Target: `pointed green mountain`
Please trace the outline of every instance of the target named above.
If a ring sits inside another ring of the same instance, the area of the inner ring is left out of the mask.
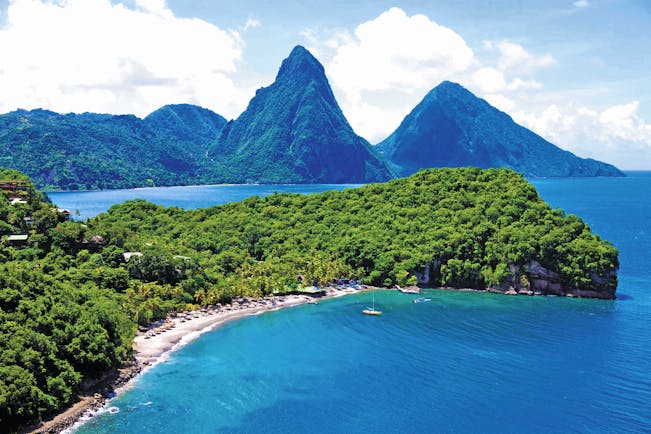
[[[211,172],[221,174],[226,182],[242,182],[251,181],[265,183],[283,182],[290,183],[359,183],[389,180],[391,174],[385,163],[376,155],[368,142],[355,133],[344,116],[335,99],[321,64],[303,47],[297,45],[283,62],[274,83],[268,87],[259,89],[245,111],[236,119],[225,126],[208,156],[214,160]]]
[[[501,167],[511,168],[528,176],[538,177],[597,176],[625,176],[622,172],[612,165],[591,159],[580,158],[570,152],[561,149],[529,130],[515,123],[509,115],[500,111],[456,83],[444,82],[428,93],[391,135],[377,146],[377,150],[389,163],[394,172],[400,176],[407,176],[422,168],[475,166],[480,168]]]

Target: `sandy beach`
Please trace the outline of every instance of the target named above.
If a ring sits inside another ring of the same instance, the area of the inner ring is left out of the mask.
[[[260,298],[247,298],[234,300],[231,304],[210,306],[194,311],[185,312],[169,317],[167,321],[161,321],[155,324],[146,331],[138,333],[134,339],[134,356],[138,364],[144,367],[153,365],[159,362],[176,349],[195,339],[203,333],[214,329],[226,323],[243,317],[309,303],[316,303],[320,300],[360,292],[362,288],[345,287],[339,288],[330,287],[325,289],[327,295],[319,297],[314,297],[307,295],[288,295]]]
[[[203,333],[214,329],[227,322],[247,316],[307,303],[314,298],[304,295],[286,295],[288,296],[270,297],[259,299],[239,299],[228,305],[217,305],[171,316],[168,321],[157,323],[147,331],[138,333],[134,340],[134,355],[137,362],[143,366],[149,366],[155,364],[177,348],[195,339]]]
[[[213,330],[226,323],[246,316],[255,315],[308,303],[317,303],[321,300],[355,293],[369,288],[362,286],[357,287],[342,286],[325,288],[325,296],[317,297],[306,295],[287,295],[259,298],[242,298],[225,305],[219,304],[195,310],[170,315],[167,319],[154,323],[146,330],[139,331],[133,341],[134,358],[133,365],[121,370],[110,378],[110,384],[102,384],[95,393],[81,397],[78,402],[52,419],[41,424],[37,427],[32,427],[23,432],[46,433],[54,433],[65,432],[79,421],[89,417],[106,403],[109,398],[128,388],[130,383],[141,373],[148,368],[166,359],[172,352],[195,339],[204,333]]]

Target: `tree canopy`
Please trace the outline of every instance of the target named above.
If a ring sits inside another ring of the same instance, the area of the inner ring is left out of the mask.
[[[499,288],[527,281],[527,267],[534,261],[557,275],[565,288],[594,289],[595,282],[614,293],[617,283],[618,253],[616,247],[594,235],[580,218],[549,207],[522,176],[508,169],[429,169],[406,178],[357,188],[311,195],[279,194],[188,212],[176,207],[167,208],[139,200],[123,203],[86,222],[70,221],[23,175],[15,171],[0,171],[0,179],[22,181],[0,190],[0,425],[12,428],[45,417],[77,397],[84,380],[91,379],[129,359],[136,327],[164,317],[167,313],[230,300],[239,296],[258,296],[295,291],[305,282],[326,285],[339,278],[361,279],[364,283],[381,286],[413,284],[429,270],[431,286]],[[27,240],[9,237],[26,234]]]

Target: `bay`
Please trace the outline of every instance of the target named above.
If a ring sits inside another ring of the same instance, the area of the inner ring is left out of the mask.
[[[168,207],[173,206],[188,209],[206,208],[216,205],[242,200],[252,196],[258,196],[262,197],[275,193],[296,193],[307,194],[318,193],[330,190],[339,190],[360,186],[357,184],[246,184],[242,185],[210,185],[159,187],[129,189],[63,192],[47,192],[49,199],[60,208],[71,210],[74,220],[85,220],[106,211],[113,205],[122,203],[129,200],[143,199],[156,204]]]
[[[597,234],[615,244],[620,252],[618,299],[613,301],[544,297],[521,297],[436,290],[424,291],[431,303],[411,304],[412,296],[386,291],[375,292],[375,304],[385,314],[377,318],[359,314],[370,299],[368,292],[239,320],[202,336],[173,354],[167,363],[160,364],[138,378],[131,389],[110,402],[120,413],[103,413],[78,429],[79,433],[238,432],[646,432],[651,428],[651,346],[651,266],[651,172],[630,172],[626,178],[532,179],[541,196],[553,206],[581,216]]]

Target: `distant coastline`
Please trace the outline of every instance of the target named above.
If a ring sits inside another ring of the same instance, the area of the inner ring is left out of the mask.
[[[52,188],[46,186],[40,189],[46,194],[53,193],[62,193],[66,194],[87,193],[122,191],[150,190],[173,188],[191,188],[214,187],[261,186],[302,186],[329,185],[338,186],[342,185],[361,186],[366,183],[320,183],[316,184],[312,183],[270,183],[248,182],[246,183],[211,183],[201,184],[194,183],[186,184],[180,183],[176,184],[143,186],[119,188],[87,189],[80,189],[76,190]],[[562,177],[540,176],[525,176],[526,179],[530,181],[550,179],[580,179],[611,178],[606,176],[574,176]],[[640,174],[651,173],[651,169],[638,169],[634,170],[621,170],[625,176]]]
[[[149,202],[168,207],[174,206],[187,210],[210,207],[243,200],[253,196],[265,196],[269,194],[278,193],[312,194],[326,191],[360,187],[361,184],[214,184],[179,186],[131,188],[127,189],[71,191],[47,191],[49,199],[60,208],[72,211],[79,211],[79,215],[73,215],[74,220],[83,220],[94,217],[107,211],[111,206],[131,200],[141,199]]]
[[[325,185],[331,185],[335,186],[344,185],[364,185],[366,184],[354,183],[321,183],[317,184],[311,183],[260,183],[254,182],[252,183],[218,183],[196,184],[176,184],[166,185],[146,186],[122,188],[87,189],[70,190],[49,188],[45,187],[41,190],[46,193],[75,193],[98,192],[125,191],[162,189],[171,188],[191,188],[214,187],[258,186],[302,186]]]

